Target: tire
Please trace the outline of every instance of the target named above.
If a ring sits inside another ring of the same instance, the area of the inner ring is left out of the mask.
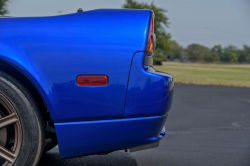
[[[21,83],[7,74],[0,72],[0,139],[5,140],[1,142],[2,146],[0,143],[0,165],[9,166],[36,166],[40,159],[43,150],[44,144],[44,131],[43,120],[38,107],[27,90],[23,87]],[[8,135],[5,138],[4,135]]]

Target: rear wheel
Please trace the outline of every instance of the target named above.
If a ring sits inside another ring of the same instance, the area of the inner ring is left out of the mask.
[[[35,166],[38,162],[40,158],[44,144],[44,140],[43,121],[41,116],[35,103],[30,96],[27,91],[22,87],[20,83],[10,76],[0,73],[0,165],[7,166]]]

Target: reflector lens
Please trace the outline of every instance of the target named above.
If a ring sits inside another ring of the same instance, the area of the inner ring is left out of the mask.
[[[108,84],[108,76],[104,75],[81,75],[77,77],[77,84],[80,86],[103,86]]]
[[[148,55],[152,55],[154,52],[154,41],[155,43],[154,38],[154,16],[151,17],[149,32],[148,35],[147,47],[147,51]]]
[[[152,53],[153,52],[154,46],[153,40],[151,36],[151,40],[149,45],[149,49]]]

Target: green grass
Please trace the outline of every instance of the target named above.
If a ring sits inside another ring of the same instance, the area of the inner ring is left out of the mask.
[[[162,71],[170,74],[174,76],[174,79],[176,83],[196,84],[209,85],[220,85],[227,86],[246,87],[250,87],[250,65],[227,64],[211,64],[189,63],[167,62],[164,62],[162,66],[154,66],[155,70],[160,71]]]

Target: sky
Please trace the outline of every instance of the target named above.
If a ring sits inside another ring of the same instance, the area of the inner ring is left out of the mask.
[[[155,5],[167,10],[166,14],[169,19],[170,26],[166,27],[166,31],[170,33],[172,37],[172,40],[176,40],[181,46],[186,47],[190,44],[195,43],[201,44],[211,48],[215,45],[220,44],[223,46],[234,45],[242,49],[243,44],[250,45],[250,0],[154,0]],[[84,11],[102,8],[121,8],[125,1],[126,0],[11,0],[8,4],[8,9],[10,13],[7,15],[20,17],[27,16],[50,16],[62,14],[67,14],[76,12],[78,8],[82,8]],[[151,3],[153,0],[136,0],[139,2]]]

